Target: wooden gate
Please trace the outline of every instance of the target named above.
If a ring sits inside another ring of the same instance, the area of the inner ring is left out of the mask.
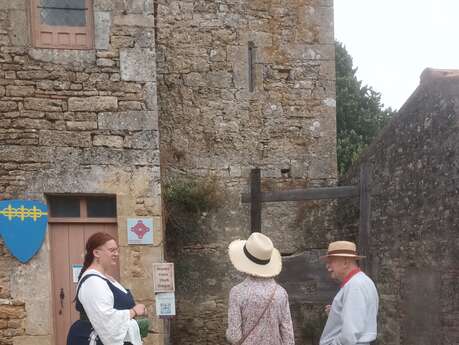
[[[55,345],[65,345],[68,331],[71,324],[79,318],[73,302],[76,290],[76,280],[74,276],[78,271],[79,265],[83,264],[85,249],[85,244],[88,238],[93,234],[100,231],[107,232],[117,239],[117,230],[116,217],[93,217],[88,217],[88,198],[80,197],[74,198],[50,197],[50,214],[49,223],[52,283],[52,293]],[[66,208],[62,211],[62,204],[72,207],[79,207],[79,212]],[[119,266],[111,273],[119,280]],[[89,203],[99,201],[92,198]]]
[[[360,255],[367,255],[369,230],[370,202],[368,187],[368,169],[365,165],[361,167],[359,186],[345,186],[287,190],[283,191],[261,192],[261,176],[260,169],[252,169],[251,176],[250,194],[242,194],[242,203],[250,203],[251,232],[261,232],[262,212],[262,202],[298,201],[351,198],[360,197],[360,212],[358,244]],[[337,284],[330,279],[323,263],[318,260],[321,250],[313,249],[291,257],[283,257],[283,269],[278,279],[287,289],[291,299],[305,303],[331,303],[331,299],[337,291]],[[304,292],[305,286],[312,283],[317,287],[314,293],[306,295]],[[368,272],[370,266],[367,260],[360,262],[363,270]]]

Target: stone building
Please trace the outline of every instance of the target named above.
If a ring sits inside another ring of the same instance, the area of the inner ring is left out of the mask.
[[[336,180],[335,87],[333,9],[331,0],[308,0],[242,1],[225,0],[221,1],[159,1],[157,16],[157,84],[161,139],[161,162],[165,178],[175,181],[191,177],[206,184],[210,176],[220,194],[212,210],[204,212],[193,222],[190,215],[180,222],[172,208],[167,230],[167,259],[175,262],[177,283],[177,316],[172,325],[173,344],[223,344],[226,325],[226,306],[229,288],[241,279],[232,268],[227,257],[227,246],[231,240],[249,237],[249,208],[241,202],[241,193],[248,191],[250,169],[258,166],[261,170],[262,186],[264,190],[334,185]],[[332,212],[327,203],[293,203],[263,204],[262,232],[270,236],[284,255],[297,254],[311,248],[324,248],[326,228],[332,223]],[[299,342],[306,344],[300,327],[297,336]],[[293,315],[298,320],[303,319],[301,307]]]
[[[0,0],[0,199],[37,199],[48,203],[51,213],[46,240],[39,253],[26,264],[19,264],[0,241],[0,344],[60,344],[72,314],[70,299],[74,285],[68,280],[64,289],[66,320],[60,320],[61,288],[57,273],[71,267],[57,255],[70,254],[62,240],[81,246],[71,255],[81,255],[85,235],[102,228],[115,234],[121,246],[120,278],[151,311],[152,330],[145,344],[162,344],[164,340],[163,322],[155,317],[150,264],[167,259],[176,263],[177,317],[172,322],[173,344],[223,344],[226,324],[226,303],[229,287],[240,278],[230,266],[225,252],[229,241],[249,235],[249,214],[247,205],[241,204],[240,194],[247,191],[250,168],[261,167],[263,189],[274,189],[334,185],[336,181],[333,10],[332,0],[223,0],[219,1],[201,0],[159,1],[147,0]],[[327,240],[326,231],[334,229],[334,212],[331,203],[306,202],[264,205],[262,230],[271,237],[284,255],[293,255],[309,249],[323,248]],[[212,184],[218,193],[217,205],[199,215],[194,232],[185,233],[172,226],[167,230],[168,252],[164,248],[162,190],[164,185],[159,178],[170,184],[185,178]],[[133,246],[127,244],[127,218],[152,217],[156,226],[153,245]],[[88,216],[89,204],[112,205],[111,213],[102,218]],[[294,317],[301,321],[309,309],[298,307]]]
[[[85,239],[90,233],[103,229],[118,237],[121,249],[120,278],[131,289],[139,302],[144,302],[152,311],[153,302],[151,264],[163,260],[158,117],[156,97],[156,82],[153,1],[46,1],[0,0],[0,199],[34,199],[48,202],[51,211],[46,241],[37,255],[25,264],[20,264],[0,241],[0,344],[64,344],[70,318],[76,318],[72,303],[74,288],[69,271],[72,263],[81,263]],[[127,246],[127,217],[152,217],[155,225],[154,244],[145,246]],[[161,344],[163,339],[162,323],[152,314],[152,333],[147,339],[146,344]],[[91,211],[91,204],[96,205],[96,210]],[[107,213],[100,209],[107,205]]]
[[[378,287],[380,296],[379,333],[378,344],[391,345],[459,344],[459,292],[458,288],[459,274],[459,237],[458,233],[459,219],[456,213],[459,196],[458,172],[459,152],[459,71],[426,69],[421,76],[421,83],[380,136],[367,150],[342,182],[348,184],[358,179],[358,165],[367,164],[370,172],[371,210],[369,245],[368,249],[370,272]],[[339,211],[338,220],[341,228],[348,230],[346,234],[352,238],[356,220],[356,208],[343,204]]]

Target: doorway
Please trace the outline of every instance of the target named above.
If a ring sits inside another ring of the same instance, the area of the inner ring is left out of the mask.
[[[75,297],[78,275],[84,261],[85,249],[85,244],[88,238],[93,234],[100,231],[109,233],[117,240],[116,199],[112,196],[48,196],[50,214],[49,221],[51,270],[52,276],[52,293],[55,345],[65,345],[68,331],[72,323],[80,318],[75,306],[73,301]],[[119,264],[112,274],[119,281]]]

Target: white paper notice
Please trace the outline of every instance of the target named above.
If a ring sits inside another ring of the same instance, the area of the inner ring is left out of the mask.
[[[78,283],[78,278],[82,268],[83,268],[83,265],[79,264],[75,264],[73,265],[72,266],[72,271],[73,279],[73,283]]]
[[[171,292],[167,292],[169,293],[157,293],[156,296],[156,315],[159,316],[174,316],[176,312],[175,307],[175,293]]]

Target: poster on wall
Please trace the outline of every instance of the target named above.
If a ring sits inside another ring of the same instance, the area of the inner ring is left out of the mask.
[[[13,256],[17,258],[20,262],[25,263],[31,259],[36,254],[43,244],[47,227],[48,212],[47,205],[39,201],[31,200],[2,200],[0,203],[0,234],[6,246]]]
[[[175,307],[175,293],[171,292],[166,292],[168,293],[157,293],[155,297],[156,307],[156,314],[158,317],[162,317],[175,316],[176,312]]]
[[[153,218],[127,218],[127,230],[128,244],[144,245],[145,244],[153,244]]]
[[[154,292],[171,292],[175,291],[174,268],[174,263],[153,263],[153,268]]]
[[[78,278],[83,267],[83,265],[81,264],[73,264],[72,267],[72,271],[73,283],[78,283]]]

